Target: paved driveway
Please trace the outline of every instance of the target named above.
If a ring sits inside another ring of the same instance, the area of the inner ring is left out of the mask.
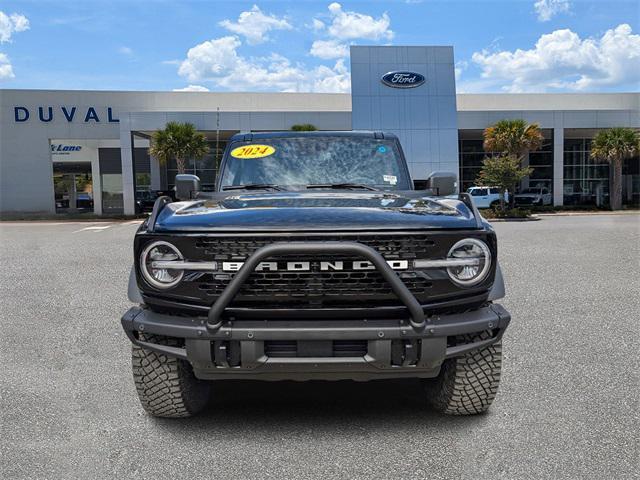
[[[263,383],[227,382],[218,384],[218,396],[204,416],[183,420],[161,420],[148,417],[138,403],[130,374],[129,343],[119,326],[119,316],[129,307],[125,295],[129,267],[132,261],[131,240],[136,227],[134,223],[94,224],[0,223],[0,330],[3,343],[0,353],[0,477],[5,478],[342,478],[595,478],[638,478],[640,291],[640,216],[547,217],[540,222],[495,224],[499,235],[501,264],[509,287],[505,305],[514,317],[505,339],[505,369],[499,394],[489,414],[468,418],[443,417],[426,409],[416,382]]]

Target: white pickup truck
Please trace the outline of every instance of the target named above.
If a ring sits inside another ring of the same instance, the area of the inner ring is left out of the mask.
[[[530,188],[527,188],[515,195],[515,205],[523,205],[544,206],[552,204],[552,194],[547,188],[539,187],[534,187]]]
[[[470,187],[466,192],[472,196],[475,206],[480,209],[485,208],[496,208],[500,203],[500,189],[496,187]],[[508,202],[509,197],[508,192],[505,192],[505,202]]]

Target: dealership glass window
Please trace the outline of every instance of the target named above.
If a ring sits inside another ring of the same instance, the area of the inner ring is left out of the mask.
[[[623,165],[623,204],[630,205],[636,207],[640,207],[640,156],[635,157],[627,160]]]
[[[147,148],[134,148],[134,162],[135,180],[136,192],[141,192],[150,191],[151,187],[151,172],[150,159]]]
[[[591,138],[569,138],[564,141],[564,205],[605,205],[609,203],[609,179],[610,171],[608,163],[590,158]],[[623,205],[640,205],[640,156],[626,160],[623,164],[622,174],[623,196]]]
[[[494,152],[484,152],[482,135],[482,131],[468,131],[460,135],[459,144],[461,191],[465,191],[470,187],[476,185],[476,179],[481,171],[484,157],[497,154]],[[543,132],[545,139],[540,149],[529,154],[529,165],[534,169],[529,179],[529,185],[533,187],[541,187],[546,188],[552,191],[553,179],[553,132],[550,130],[544,130]]]
[[[552,132],[545,132],[545,138],[543,144],[540,149],[529,153],[529,166],[534,169],[529,178],[529,187],[541,187],[553,192],[553,141]]]
[[[99,160],[101,177],[102,199],[102,208],[104,214],[122,214],[124,210],[123,197],[122,170],[120,152],[120,148],[101,148],[99,151]]]
[[[604,205],[609,203],[609,166],[606,162],[590,159],[590,146],[591,140],[587,138],[570,138],[564,140],[564,181],[563,188],[565,205]]]
[[[482,168],[482,162],[487,154],[484,152],[482,139],[460,139],[459,145],[460,159],[460,171],[461,191],[465,191],[472,186],[476,185],[476,180]]]
[[[102,201],[103,213],[122,213],[124,210],[123,201],[123,197],[122,174],[101,174],[102,194]]]
[[[215,142],[210,142],[210,151],[204,158],[195,160],[191,158],[187,163],[187,167],[185,173],[197,175],[200,179],[203,190],[214,190],[219,165],[216,164],[222,157],[222,153],[227,143],[220,140],[218,156],[216,155],[215,146]],[[171,189],[175,186],[175,177],[178,173],[176,161],[172,160],[167,163],[167,180],[168,188]]]

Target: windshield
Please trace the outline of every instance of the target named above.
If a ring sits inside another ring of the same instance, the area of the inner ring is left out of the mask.
[[[220,187],[254,184],[276,185],[280,187],[303,188],[309,185],[320,185],[354,183],[382,189],[410,190],[410,183],[395,141],[362,137],[319,136],[311,137],[264,138],[246,142],[235,142],[229,147]]]
[[[541,190],[540,189],[532,188],[526,188],[528,189],[524,189],[521,193],[526,194],[540,194]]]

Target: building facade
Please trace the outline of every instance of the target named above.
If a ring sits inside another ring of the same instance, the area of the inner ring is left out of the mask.
[[[501,119],[519,118],[539,124],[546,139],[543,147],[524,160],[535,170],[522,186],[546,187],[553,194],[553,204],[608,204],[609,167],[589,158],[590,141],[599,130],[619,126],[640,129],[640,93],[594,94],[456,94],[453,47],[351,47],[352,93],[344,94],[284,93],[143,92],[24,90],[0,90],[0,212],[58,212],[91,211],[97,214],[133,214],[149,192],[172,189],[176,171],[175,164],[161,165],[147,153],[150,135],[170,121],[191,122],[208,137],[212,150],[205,158],[192,160],[188,169],[201,177],[205,189],[214,186],[217,163],[229,137],[238,132],[289,130],[293,124],[310,123],[322,130],[368,129],[392,132],[400,137],[414,180],[423,179],[436,170],[458,172],[461,190],[473,185],[486,154],[482,148],[482,130]],[[623,203],[638,205],[640,197],[640,161],[636,158],[625,163],[623,171]]]

